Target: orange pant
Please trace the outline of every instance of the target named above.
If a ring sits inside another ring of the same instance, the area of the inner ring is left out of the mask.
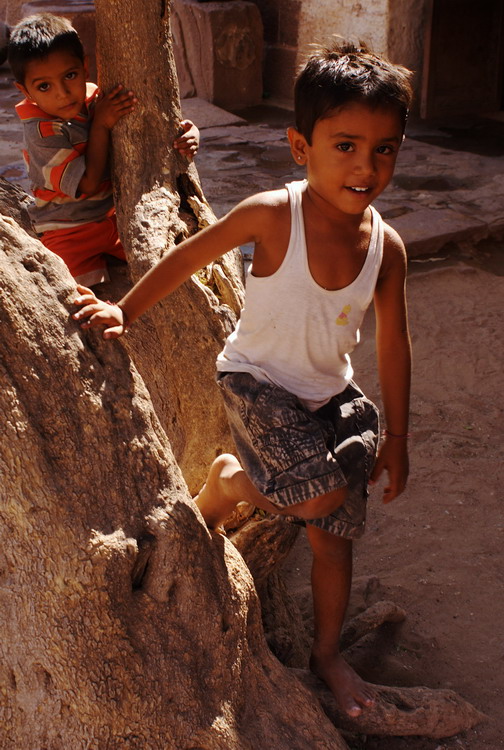
[[[117,231],[116,217],[114,213],[101,221],[87,223],[75,227],[45,232],[40,239],[45,246],[60,257],[66,264],[73,277],[81,284],[89,286],[109,280],[106,262],[104,254],[108,254],[126,261],[124,250],[120,242]]]

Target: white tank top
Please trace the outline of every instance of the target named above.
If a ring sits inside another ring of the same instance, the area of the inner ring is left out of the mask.
[[[302,196],[308,183],[304,180],[287,184],[291,209],[291,232],[287,251],[279,270],[267,277],[253,277],[250,268],[247,276],[245,305],[235,331],[230,335],[217,359],[217,370],[223,372],[243,371],[251,373],[259,382],[271,382],[296,395],[311,411],[320,408],[336,394],[343,391],[354,374],[349,356],[360,339],[359,329],[365,313],[373,297],[383,253],[383,225],[379,213],[372,207],[372,231],[366,258],[361,271],[351,284],[340,290],[325,290],[312,278],[308,263],[302,206]]]

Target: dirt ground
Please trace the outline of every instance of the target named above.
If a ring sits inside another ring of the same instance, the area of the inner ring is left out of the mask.
[[[355,581],[351,611],[362,609],[366,590],[369,604],[379,599],[391,599],[407,610],[407,619],[401,626],[385,626],[350,653],[349,661],[370,681],[389,685],[442,687],[455,690],[487,715],[489,720],[464,735],[442,741],[418,738],[361,738],[353,747],[368,750],[496,750],[504,747],[504,636],[503,560],[504,516],[502,500],[502,405],[498,402],[503,383],[504,344],[502,339],[504,278],[480,269],[456,262],[443,268],[411,273],[409,280],[409,306],[414,355],[414,371],[411,408],[411,475],[406,493],[386,507],[381,502],[379,487],[374,489],[369,506],[367,534],[356,545]],[[309,576],[310,554],[303,534],[285,567],[308,622],[311,618]],[[354,357],[357,381],[371,397],[379,399],[373,347],[373,321],[370,315],[363,332],[363,342]]]

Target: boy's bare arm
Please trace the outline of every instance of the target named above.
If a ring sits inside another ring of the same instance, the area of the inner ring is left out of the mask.
[[[110,132],[119,119],[130,112],[136,104],[136,99],[131,91],[125,91],[120,84],[106,95],[102,96],[96,103],[94,117],[91,125],[85,157],[86,169],[79,183],[78,194],[92,195],[96,193],[102,180],[108,157],[110,142]]]
[[[371,478],[375,482],[383,471],[387,471],[389,480],[383,495],[384,502],[390,502],[404,490],[409,470],[407,438],[408,426],[411,371],[411,348],[408,327],[405,290],[407,259],[403,243],[395,231],[386,226],[385,231],[384,254],[382,266],[375,293],[377,359],[387,431],[384,442],[380,448],[376,464]]]
[[[97,299],[92,295],[85,293],[74,301],[77,305],[85,305],[73,317],[77,320],[86,320],[81,327],[106,326],[103,334],[104,338],[116,338],[123,333],[126,320],[131,324],[144,312],[177,288],[194,273],[236,246],[259,241],[262,224],[273,222],[274,207],[268,204],[266,193],[243,201],[227,215],[214,224],[204,229],[168,251],[158,264],[148,271],[120,301],[117,305],[112,305]]]

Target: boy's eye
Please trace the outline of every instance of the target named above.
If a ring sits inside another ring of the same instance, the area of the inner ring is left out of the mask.
[[[42,92],[47,92],[49,89],[49,84],[47,83],[42,83],[37,86],[38,90]]]
[[[386,145],[382,145],[377,148],[377,153],[386,155],[394,153],[394,150],[392,146]]]
[[[339,150],[344,152],[348,152],[353,151],[353,144],[348,142],[343,142],[345,143],[341,143],[337,144],[338,151]]]
[[[69,80],[74,80],[78,74],[74,71],[70,72],[64,77]]]

